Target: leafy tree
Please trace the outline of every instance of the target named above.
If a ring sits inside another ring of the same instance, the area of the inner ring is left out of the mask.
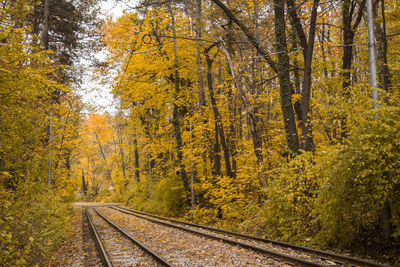
[[[20,0],[16,1],[3,1],[0,16],[0,183],[0,266],[32,266],[40,263],[63,242],[71,215],[71,203],[74,199],[74,182],[71,178],[72,152],[76,148],[77,128],[79,124],[82,105],[81,100],[76,94],[70,80],[65,79],[66,68],[60,62],[70,64],[60,57],[62,51],[44,51],[40,45],[39,31],[33,33],[32,17],[37,3],[32,1]],[[50,167],[54,178],[49,186],[47,180],[49,169],[47,163],[50,157],[53,163]],[[53,138],[50,149],[47,130],[52,124]],[[55,36],[51,27],[49,37]],[[61,48],[51,43],[50,48]],[[65,33],[60,32],[59,37],[63,37]],[[51,116],[50,109],[55,116]]]

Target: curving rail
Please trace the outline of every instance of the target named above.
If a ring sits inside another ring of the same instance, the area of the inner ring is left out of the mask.
[[[320,267],[325,265],[304,259],[283,253],[273,250],[263,248],[259,247],[249,244],[234,240],[214,235],[206,233],[196,230],[187,228],[166,222],[149,218],[126,210],[121,210],[116,208],[110,207],[118,211],[138,217],[149,221],[155,223],[163,225],[185,231],[191,233],[200,235],[208,238],[217,240],[225,242],[229,244],[243,247],[272,257],[281,261],[299,266],[312,266],[316,267],[316,266]]]
[[[332,260],[341,264],[357,266],[376,267],[385,267],[388,265],[377,263],[367,260],[315,249],[279,241],[257,237],[236,232],[228,231],[216,228],[187,222],[163,217],[133,210],[121,206],[117,207],[108,207],[127,214],[136,216],[153,222],[180,229],[186,231],[206,236],[233,244],[235,241],[221,237],[207,234],[202,232],[171,224],[174,223],[211,231],[216,233],[249,240],[261,242],[277,246],[291,249],[320,257],[321,258]],[[258,247],[246,244],[238,241],[238,245],[264,253],[270,253],[271,256],[283,259],[288,255],[276,255],[275,251],[262,252]],[[321,266],[320,264],[312,265],[310,261],[300,262],[305,260],[295,257],[289,256],[295,258],[286,260],[294,264],[300,264],[304,266]],[[151,219],[147,217],[158,219],[158,220]]]
[[[128,233],[116,225],[100,213],[95,209],[94,210],[97,214],[111,226],[122,234],[135,244],[145,251],[145,252],[149,254],[159,263],[164,266],[168,267],[172,267],[173,266],[164,259],[149,248],[137,240]]]

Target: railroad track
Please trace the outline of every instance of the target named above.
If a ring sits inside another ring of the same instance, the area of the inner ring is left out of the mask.
[[[201,225],[171,219],[146,213],[140,212],[123,207],[113,207],[108,207],[108,208],[159,224],[213,239],[219,240],[230,244],[239,246],[265,254],[282,261],[290,263],[299,266],[357,266],[382,267],[387,265],[376,263],[368,260],[356,258],[330,252],[304,247],[288,243],[267,239],[257,237]]]
[[[86,207],[85,212],[88,221],[88,225],[93,235],[94,240],[103,265],[107,267],[118,266],[173,266],[160,256],[119,227],[104,216],[95,209],[93,209],[96,214],[96,217],[92,219],[92,216]]]
[[[94,209],[95,213],[108,223],[118,227],[122,231],[130,232],[136,239],[144,240],[143,242],[150,246],[156,251],[158,255],[163,255],[173,264],[177,266],[280,266],[287,261],[278,261],[269,256],[241,249],[237,247],[219,242],[212,241],[189,234],[184,234],[174,229],[167,231],[161,227],[157,227],[152,223],[142,220],[137,221],[133,224],[125,223],[131,220],[130,216],[114,216],[120,214],[103,207],[101,213]],[[140,224],[132,227],[137,222]],[[143,226],[148,229],[143,231]],[[121,227],[117,226],[116,224],[123,226]],[[320,265],[311,265],[315,267]],[[232,255],[234,258],[232,261]]]

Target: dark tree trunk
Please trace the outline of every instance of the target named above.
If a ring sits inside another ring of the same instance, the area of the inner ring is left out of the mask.
[[[44,17],[42,33],[42,43],[45,50],[48,50],[49,48],[49,14],[50,16],[49,10],[50,0],[44,0]]]
[[[237,154],[236,142],[235,117],[235,106],[234,96],[232,93],[232,87],[230,87],[228,91],[229,109],[229,120],[230,118],[228,135],[229,145],[229,149],[231,153],[232,165],[232,173],[234,177],[236,177],[237,169],[237,164],[236,160]],[[232,32],[233,28],[233,24],[231,20],[230,20],[228,24],[228,32],[227,36],[228,40],[227,49],[229,54],[234,54],[232,46],[233,40]],[[229,70],[229,63],[227,63],[227,67]]]
[[[322,59],[324,67],[324,71],[323,71],[325,79],[326,78],[328,78],[327,62],[326,57],[326,53],[324,43],[325,45],[326,28],[326,24],[323,20],[322,27],[319,37],[320,35],[320,40],[319,40],[321,48]]]
[[[221,174],[221,163],[220,150],[218,127],[217,122],[215,119],[214,126],[214,130],[215,140],[214,147],[212,151],[212,154],[210,158],[212,160],[211,164],[213,167],[212,175],[215,176],[220,176]]]
[[[391,240],[393,231],[393,227],[391,221],[392,217],[390,204],[388,200],[386,200],[382,209],[380,217],[381,217],[381,223],[382,235],[385,242],[389,245]]]
[[[229,139],[229,150],[231,151],[232,169],[232,173],[233,177],[236,177],[237,169],[237,164],[236,160],[237,154],[237,149],[235,139],[236,141],[236,133],[235,129],[234,120],[233,109],[231,109],[232,114],[230,117],[229,133],[228,137],[229,135],[228,141]]]
[[[173,115],[172,123],[174,127],[174,132],[176,144],[177,159],[178,165],[180,168],[180,173],[185,190],[189,191],[190,190],[189,185],[187,179],[187,175],[186,171],[182,162],[183,156],[182,148],[183,144],[182,141],[180,125],[179,114],[179,109],[176,104],[174,104]]]
[[[349,88],[352,82],[352,78],[351,74],[352,64],[354,54],[353,49],[355,33],[361,21],[366,2],[365,0],[361,1],[355,22],[353,23],[354,13],[356,5],[355,0],[344,0],[342,6],[343,37],[343,54],[342,59],[343,83],[342,85],[344,97],[347,98],[349,94]],[[342,132],[340,138],[342,143],[347,136],[347,125],[346,118],[341,118],[341,130]]]
[[[380,75],[380,81],[382,89],[388,92],[391,85],[390,73],[388,64],[387,55],[388,46],[386,34],[386,23],[385,8],[385,4],[384,0],[378,0],[381,4],[381,14],[382,26],[379,22],[375,22],[375,26],[377,43],[377,48],[378,64]],[[378,8],[377,2],[375,7]]]
[[[374,23],[374,27],[376,31],[377,47],[378,65],[380,73],[380,79],[381,87],[387,92],[389,91],[391,84],[390,75],[387,58],[387,51],[388,47],[386,35],[386,25],[385,8],[385,4],[384,0],[375,0],[375,9],[378,10],[379,9],[378,4],[380,1],[381,5],[381,13],[382,27],[379,22],[375,21]],[[387,245],[389,246],[392,239],[393,227],[391,220],[392,220],[391,206],[388,200],[386,200],[382,209],[380,217],[381,217],[381,226],[383,238]]]
[[[205,96],[204,87],[203,76],[201,68],[201,44],[200,40],[202,37],[201,20],[202,6],[202,0],[196,0],[196,22],[195,26],[197,42],[196,40],[196,53],[197,59],[196,57],[197,65],[198,84],[199,96],[199,105],[203,112],[203,110],[206,105],[206,100]]]
[[[309,30],[308,41],[303,28],[303,27],[299,18],[297,12],[295,4],[292,0],[286,0],[288,6],[290,17],[291,23],[297,34],[299,38],[301,45],[303,49],[304,65],[304,71],[302,89],[301,114],[302,112],[302,125],[301,123],[302,131],[301,146],[303,150],[308,151],[314,151],[314,146],[312,134],[312,129],[310,111],[310,107],[312,68],[312,63],[314,48],[314,41],[315,37],[317,16],[318,10],[319,0],[314,0],[312,10],[310,22],[309,26]]]
[[[311,112],[310,103],[311,93],[312,63],[314,47],[314,43],[316,27],[317,13],[318,6],[319,0],[314,0],[312,11],[310,26],[309,34],[309,38],[304,60],[305,66],[303,81],[302,96],[301,108],[302,110],[302,148],[306,151],[314,151],[314,145],[312,131]]]
[[[213,60],[209,57],[209,52],[212,48],[216,46],[217,44],[216,43],[204,50],[207,64],[207,77],[208,89],[213,110],[216,123],[216,127],[220,138],[221,144],[223,151],[225,162],[226,172],[227,176],[232,177],[234,177],[231,166],[230,159],[229,151],[228,149],[223,126],[221,116],[218,109],[214,95],[214,92],[212,78],[212,64]]]
[[[38,3],[37,3],[34,5],[33,14],[34,19],[33,17],[32,33],[38,35],[39,35],[39,17],[41,17],[39,13],[40,11],[40,7]]]
[[[109,168],[107,163],[107,159],[105,153],[103,149],[103,147],[98,136],[98,134],[95,134],[96,139],[99,147],[99,150],[101,154],[104,161],[105,166],[106,170],[106,177],[110,182],[112,179],[111,174],[111,170]]]
[[[206,105],[206,100],[204,86],[202,67],[201,64],[202,64],[201,55],[201,42],[200,40],[202,37],[201,16],[202,12],[202,0],[196,0],[196,21],[195,28],[197,41],[196,42],[196,54],[198,82],[199,104],[201,111],[202,115],[204,113],[204,109]],[[205,151],[202,155],[203,165],[203,176],[206,177],[207,175],[207,156]],[[202,123],[205,123],[204,119]]]
[[[351,4],[352,0],[344,0],[342,6],[342,10],[343,32],[343,57],[342,55],[343,84],[342,86],[344,91],[346,94],[351,83],[351,68],[353,56],[353,45],[355,33],[352,26],[352,20],[353,16],[351,12]]]
[[[86,196],[87,194],[87,186],[85,180],[84,171],[82,168],[82,190],[84,195]]]
[[[294,68],[293,72],[294,76],[294,88],[295,90],[291,93],[296,94],[301,94],[301,76],[299,72],[299,63],[297,59],[294,59],[293,64]],[[295,53],[299,48],[298,45],[298,41],[297,37],[296,32],[292,29],[290,33],[290,38],[292,43],[292,47],[291,52]],[[294,110],[297,118],[300,122],[299,127],[301,127],[302,114],[301,107],[301,101],[299,98],[294,104]]]
[[[351,84],[351,71],[353,58],[354,54],[353,50],[354,43],[355,33],[361,20],[363,11],[365,4],[365,0],[361,4],[358,12],[358,16],[353,26],[353,23],[355,4],[354,0],[344,0],[342,7],[343,32],[343,54],[342,59],[343,81],[343,90],[346,96],[348,93],[348,89]]]
[[[293,89],[290,80],[290,69],[288,51],[286,39],[284,1],[278,0],[274,0],[275,26],[276,48],[278,56],[278,64],[277,71],[279,80],[281,105],[287,141],[289,150],[294,154],[299,154],[299,140],[295,120],[293,107],[291,99]]]
[[[187,192],[190,192],[190,189],[184,164],[183,163],[183,154],[182,149],[183,145],[182,141],[180,119],[180,108],[177,104],[176,101],[180,91],[179,78],[179,74],[178,70],[179,66],[178,59],[178,54],[176,38],[175,21],[174,15],[170,4],[168,4],[169,11],[171,16],[171,25],[173,34],[174,52],[174,57],[175,61],[174,65],[175,69],[174,75],[175,89],[175,100],[173,106],[173,114],[172,123],[174,127],[174,133],[176,142],[177,162],[180,169],[180,174],[184,187]]]
[[[355,33],[361,21],[365,7],[366,1],[364,0],[360,3],[356,18],[353,24],[355,8],[357,3],[355,0],[344,0],[342,6],[342,11],[343,33],[343,54],[342,59],[343,81],[343,90],[346,95],[348,93],[348,89],[351,84],[351,70],[353,58],[353,50]]]
[[[119,149],[121,160],[121,168],[123,175],[124,181],[126,181],[126,169],[125,158],[125,154],[122,146],[123,142],[123,140],[121,132],[121,125],[118,125],[118,122],[116,126],[117,128],[117,134]]]
[[[134,142],[135,147],[134,151],[134,155],[135,159],[134,163],[135,169],[135,179],[138,184],[140,181],[140,171],[139,160],[139,156],[137,140],[135,137]]]

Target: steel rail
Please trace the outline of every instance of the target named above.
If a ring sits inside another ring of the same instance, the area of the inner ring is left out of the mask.
[[[263,248],[241,242],[226,238],[206,233],[192,229],[187,228],[173,224],[153,219],[128,211],[116,209],[117,208],[110,207],[120,212],[132,215],[149,221],[154,223],[163,225],[174,228],[191,233],[196,234],[227,243],[233,245],[239,246],[264,254],[268,255],[278,260],[293,264],[297,266],[309,266],[320,267],[324,265],[293,256],[282,253],[276,251]]]
[[[89,227],[94,237],[94,240],[99,253],[101,259],[104,266],[107,267],[111,267],[113,266],[111,262],[108,257],[107,253],[101,241],[97,231],[92,221],[88,211],[86,207],[85,209],[85,212],[88,222]]]
[[[112,209],[118,210],[122,212],[120,209],[126,210],[135,213],[159,219],[168,221],[173,223],[177,223],[190,226],[208,230],[216,232],[216,233],[225,234],[242,238],[266,243],[278,246],[292,249],[315,255],[323,258],[328,259],[339,262],[343,264],[350,264],[358,266],[375,267],[388,267],[388,265],[377,263],[367,260],[330,252],[320,250],[306,247],[284,242],[248,235],[236,232],[233,232],[212,227],[196,224],[155,215],[137,211],[120,206],[118,206],[118,209],[113,205]]]
[[[172,264],[168,263],[168,262],[149,248],[144,245],[122,229],[108,219],[100,213],[94,208],[94,211],[104,220],[114,228],[125,236],[131,241],[138,246],[147,253],[151,255],[155,260],[164,266],[168,267],[172,267]]]

